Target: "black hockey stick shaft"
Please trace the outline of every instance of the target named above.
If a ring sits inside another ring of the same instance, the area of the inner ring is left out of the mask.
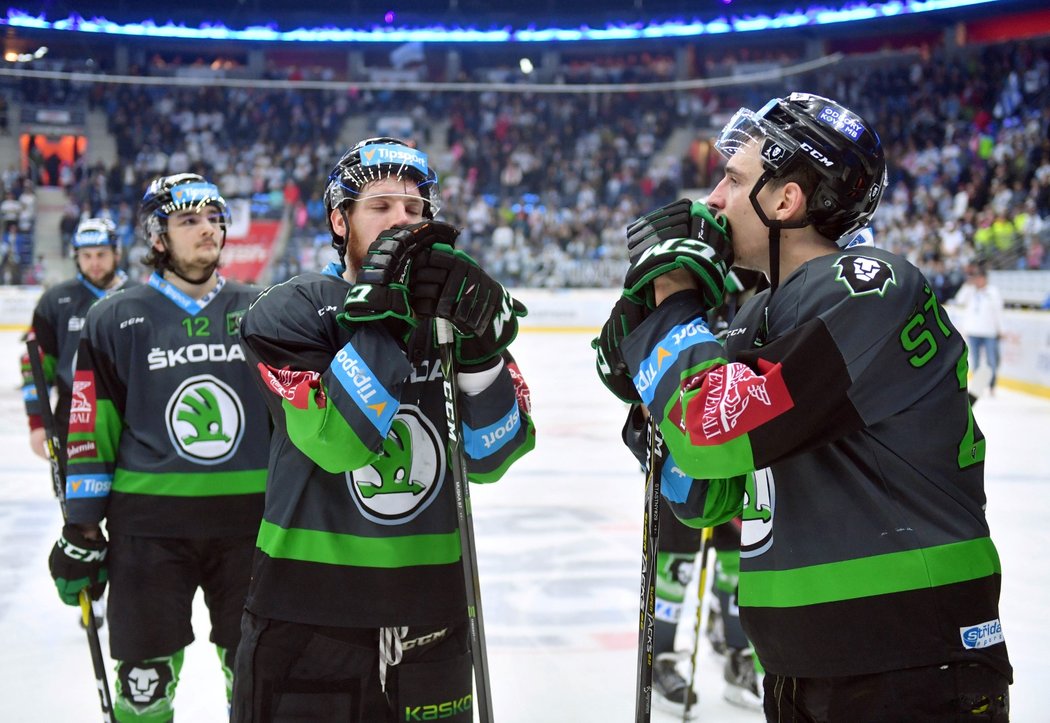
[[[50,397],[40,356],[39,343],[31,337],[27,342],[27,350],[35,388],[40,406],[41,418],[45,432],[53,486],[61,508],[63,523],[67,521],[66,501],[64,483],[64,471],[60,453],[61,445],[50,403]],[[112,721],[112,703],[98,630],[87,587],[79,593],[79,602],[92,660],[103,720],[107,723]]]
[[[65,473],[60,454],[61,446],[50,403],[50,398],[40,354],[39,344],[35,339],[31,338],[26,341],[28,355],[35,388],[40,407],[40,414],[46,435],[45,445],[50,466],[52,482],[55,495],[60,504],[63,521],[67,518],[65,503],[64,483]]]
[[[651,720],[653,687],[656,580],[656,563],[660,524],[662,456],[662,442],[656,422],[651,417],[648,424],[649,448],[643,521],[641,584],[635,720],[639,723],[647,723]]]
[[[696,612],[694,626],[694,638],[691,656],[690,677],[686,695],[685,706],[682,719],[683,723],[688,720],[691,707],[692,697],[687,693],[694,690],[698,652],[701,633],[703,602],[706,591],[708,559],[711,544],[712,528],[708,527],[702,530],[700,546],[700,562]]]
[[[458,385],[455,369],[453,332],[449,321],[438,318],[435,323],[440,353],[448,431],[450,464],[454,486],[460,539],[461,557],[469,622],[472,660],[477,691],[477,707],[481,723],[492,723],[493,715],[479,576],[466,463],[458,401]]]

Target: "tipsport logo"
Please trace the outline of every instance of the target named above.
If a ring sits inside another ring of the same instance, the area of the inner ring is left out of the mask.
[[[371,144],[365,146],[361,151],[361,166],[395,165],[405,165],[413,167],[425,175],[428,173],[428,159],[426,154],[410,147],[394,144]]]
[[[244,433],[245,417],[243,406],[236,392],[225,383],[210,375],[200,375],[186,379],[170,397],[165,410],[165,420],[170,441],[179,456],[197,464],[216,465],[227,461],[236,453]]]
[[[209,202],[221,198],[218,188],[215,185],[207,183],[190,183],[179,185],[172,189],[172,200],[177,206],[182,206]]]

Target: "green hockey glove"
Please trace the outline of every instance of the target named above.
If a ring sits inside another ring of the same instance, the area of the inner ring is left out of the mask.
[[[525,306],[513,298],[504,287],[490,276],[466,253],[440,242],[418,254],[413,264],[410,284],[413,307],[419,317],[448,319],[455,329],[455,356],[463,365],[484,365],[499,356],[515,338],[518,330],[518,318],[528,314]]]
[[[660,276],[679,269],[686,270],[696,278],[705,308],[709,309],[719,307],[723,301],[729,267],[722,252],[731,254],[731,243],[728,230],[724,220],[717,220],[707,207],[701,204],[696,229],[698,236],[694,238],[674,238],[656,241],[644,248],[632,262],[625,277],[624,294],[636,302],[654,306],[653,281]]]
[[[433,243],[454,241],[459,231],[447,224],[430,220],[400,228],[393,228],[382,231],[367,251],[355,284],[350,289],[344,301],[343,311],[338,317],[338,322],[350,329],[356,324],[374,321],[382,321],[395,337],[404,342],[417,323],[412,312],[406,283],[413,255]]]
[[[603,383],[615,396],[627,403],[640,403],[641,399],[628,373],[627,366],[622,354],[621,345],[624,339],[641,324],[649,313],[647,307],[622,295],[613,307],[610,317],[603,326],[598,337],[591,341],[591,347],[596,350],[596,367],[599,377]]]
[[[103,595],[107,582],[107,569],[106,565],[107,545],[105,539],[89,540],[77,525],[67,524],[63,527],[62,535],[55,544],[49,558],[49,569],[61,599],[65,604],[75,606],[79,604],[78,597],[81,590],[87,588],[91,599],[96,601]]]

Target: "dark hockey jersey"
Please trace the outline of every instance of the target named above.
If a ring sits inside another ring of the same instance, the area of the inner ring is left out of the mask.
[[[974,419],[967,396],[966,346],[919,271],[903,259],[880,249],[858,247],[808,261],[785,280],[770,302],[768,290],[749,301],[735,318],[722,345],[713,338],[689,293],[666,300],[623,345],[641,399],[655,414],[677,475],[662,475],[671,505],[682,519],[697,527],[718,523],[743,507],[739,600],[741,619],[767,671],[800,677],[860,674],[954,661],[980,660],[1011,676],[998,609],[1001,567],[984,515],[984,438]],[[642,441],[627,433],[637,455]]]
[[[89,309],[77,359],[67,449],[67,509],[70,522],[96,523],[105,518],[109,532],[154,537],[205,538],[256,534],[261,517],[269,432],[266,409],[246,365],[239,329],[241,317],[260,289],[221,279],[217,288],[198,302],[154,274],[147,285],[109,295]]]
[[[79,274],[74,278],[53,286],[42,294],[34,311],[29,336],[38,342],[42,356],[42,366],[48,387],[56,386],[58,394],[54,414],[60,440],[64,445],[72,391],[73,367],[85,316],[89,307],[102,297],[117,290],[132,288],[139,285],[121,271],[116,286],[108,291],[96,287]],[[23,353],[21,363],[25,407],[31,430],[42,427],[40,404],[27,353]]]
[[[381,323],[363,323],[352,333],[336,322],[350,284],[334,273],[307,273],[268,289],[250,308],[241,327],[248,356],[266,396],[274,424],[265,507],[247,607],[259,616],[323,626],[364,627],[443,623],[466,614],[453,480],[447,456],[448,438],[439,355],[428,325],[422,325],[410,339],[405,353]],[[502,369],[489,387],[475,395],[461,395],[460,403],[469,478],[475,482],[497,481],[512,463],[535,445],[527,387],[509,353]]]

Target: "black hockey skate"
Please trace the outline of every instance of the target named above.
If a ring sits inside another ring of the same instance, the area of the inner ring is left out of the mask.
[[[674,652],[659,654],[654,661],[653,670],[653,702],[655,707],[674,714],[680,718],[683,714],[688,699],[690,708],[688,717],[693,718],[699,713],[696,707],[697,699],[695,692],[689,689],[689,684],[685,677],[678,671],[677,666],[680,656]]]
[[[724,677],[726,684],[723,696],[726,701],[734,705],[752,710],[762,711],[762,693],[759,677],[756,670],[752,650],[748,649],[728,649],[724,670]]]

